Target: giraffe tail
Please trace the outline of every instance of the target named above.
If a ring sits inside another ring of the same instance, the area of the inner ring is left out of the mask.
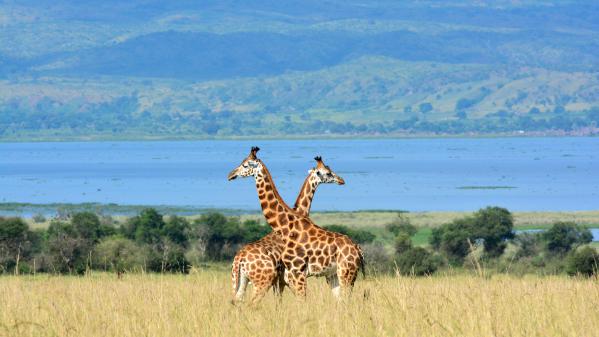
[[[366,264],[364,256],[363,251],[358,245],[359,259],[359,266],[364,279],[365,277],[366,279],[366,268],[365,270]]]
[[[237,255],[236,255],[233,262],[232,269],[232,276],[233,292],[234,296],[237,294],[240,286],[240,271],[241,265],[240,260]]]

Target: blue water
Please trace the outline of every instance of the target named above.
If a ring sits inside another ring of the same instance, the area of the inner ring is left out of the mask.
[[[513,231],[517,234],[520,233],[537,233],[545,231],[545,229],[527,229],[523,230],[517,230]],[[599,242],[599,228],[589,228],[590,231],[593,237],[592,241],[595,242]]]
[[[346,180],[345,186],[322,186],[315,197],[313,210],[402,209],[412,211],[439,210],[474,210],[489,205],[498,205],[513,210],[586,210],[599,209],[599,138],[507,138],[459,139],[340,140],[126,142],[0,143],[0,202],[22,202],[39,203],[66,202],[70,203],[93,202],[126,204],[177,205],[258,210],[259,206],[253,182],[246,178],[228,182],[226,176],[247,154],[251,145],[259,145],[262,149],[259,154],[270,170],[284,199],[292,204],[315,155],[322,155],[326,163]],[[469,189],[464,186],[508,186],[510,189]]]

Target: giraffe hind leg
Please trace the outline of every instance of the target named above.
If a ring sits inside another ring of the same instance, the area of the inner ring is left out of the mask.
[[[234,298],[233,303],[240,302],[244,301],[243,300],[246,289],[249,282],[249,278],[243,273],[239,273],[238,277],[239,277],[238,283]]]
[[[341,289],[338,276],[336,274],[332,274],[334,275],[327,276],[326,280],[329,285],[334,296],[334,297],[339,298],[341,297]]]
[[[277,273],[275,278],[273,281],[273,289],[276,296],[282,297],[283,292],[286,285],[284,274],[285,270],[283,266],[278,266],[276,272]]]
[[[339,293],[345,295],[349,295],[353,289],[354,284],[357,277],[358,271],[358,267],[347,267],[338,269],[337,276],[336,274],[339,284],[340,288]]]

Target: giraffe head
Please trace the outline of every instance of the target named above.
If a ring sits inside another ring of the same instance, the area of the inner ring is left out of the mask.
[[[252,176],[257,177],[262,171],[263,166],[261,161],[257,158],[256,154],[260,149],[257,147],[252,147],[249,155],[242,162],[239,166],[231,171],[228,176],[228,180],[232,180],[238,177],[247,177]]]
[[[320,156],[313,158],[317,161],[317,166],[309,171],[310,173],[318,184],[323,183],[335,183],[339,185],[344,185],[345,183],[344,179],[339,176],[331,170],[329,166],[325,165]]]

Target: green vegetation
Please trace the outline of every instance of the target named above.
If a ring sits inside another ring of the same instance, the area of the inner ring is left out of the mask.
[[[310,2],[278,4],[270,1],[168,4],[135,0],[126,5],[112,0],[99,4],[68,1],[50,2],[46,0],[24,4],[4,3],[0,6],[0,130],[0,140],[180,139],[211,138],[382,136],[480,134],[594,134],[599,120],[598,72],[599,52],[597,43],[599,7],[585,2],[539,1],[479,5],[455,0],[440,5],[417,1],[372,3],[366,6],[356,1]]]
[[[564,254],[570,251],[575,247],[582,244],[586,244],[592,242],[592,234],[588,229],[571,222],[557,222],[549,229],[543,233],[543,237],[547,242],[547,249],[551,252],[557,254]]]
[[[17,218],[0,218],[0,273],[32,273],[36,272],[80,274],[93,270],[110,271],[120,273],[135,271],[188,273],[191,267],[230,261],[241,246],[260,239],[272,231],[264,222],[248,216],[227,216],[221,213],[211,212],[196,216],[165,216],[153,208],[148,208],[131,217],[114,217],[87,211],[63,214],[61,218],[53,218],[47,226]],[[595,257],[585,247],[595,250],[590,243],[592,236],[587,228],[574,222],[554,221],[546,231],[514,234],[514,216],[508,210],[498,207],[487,207],[476,212],[452,218],[440,226],[420,227],[413,224],[409,213],[377,213],[394,215],[384,225],[358,228],[339,224],[329,224],[326,228],[349,236],[363,247],[369,269],[380,272],[397,272],[407,275],[429,275],[442,268],[489,268],[500,272],[592,274],[596,269],[591,263]]]
[[[582,248],[578,250],[573,251],[568,258],[567,263],[567,273],[571,275],[575,275],[580,274],[590,276],[594,274],[598,274],[599,270],[599,252],[595,249],[587,246]]]
[[[372,242],[376,237],[376,235],[367,230],[361,229],[353,229],[346,226],[340,225],[330,225],[324,227],[325,229],[343,234],[348,236],[354,241],[359,244],[368,243]]]

